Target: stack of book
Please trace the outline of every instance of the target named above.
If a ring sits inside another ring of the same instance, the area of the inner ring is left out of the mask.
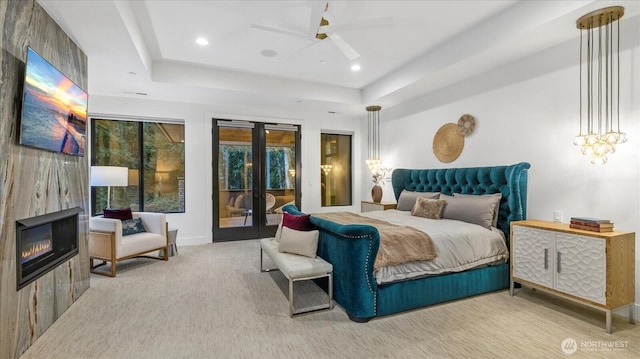
[[[596,218],[586,217],[571,217],[570,224],[570,228],[573,228],[585,230],[597,232],[612,232],[614,224],[610,222],[610,220]]]

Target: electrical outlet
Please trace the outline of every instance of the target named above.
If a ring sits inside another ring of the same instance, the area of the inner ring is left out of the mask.
[[[556,210],[553,215],[554,221],[555,222],[562,222],[563,216],[563,212],[561,211]]]

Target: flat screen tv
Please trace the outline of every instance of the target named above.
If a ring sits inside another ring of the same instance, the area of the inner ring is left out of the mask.
[[[76,156],[84,156],[86,140],[86,130],[88,94],[32,49],[27,47],[26,65],[20,129],[20,144],[23,145]]]

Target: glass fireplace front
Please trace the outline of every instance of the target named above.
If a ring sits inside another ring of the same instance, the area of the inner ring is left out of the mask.
[[[74,208],[16,221],[16,265],[17,291],[25,286],[69,259],[78,254],[78,214],[83,211],[80,207]]]

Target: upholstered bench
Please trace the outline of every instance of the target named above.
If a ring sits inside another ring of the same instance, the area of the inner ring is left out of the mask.
[[[289,302],[289,311],[290,317],[300,314],[324,310],[331,310],[333,307],[333,268],[331,264],[319,257],[313,258],[301,255],[279,252],[278,247],[278,243],[275,238],[261,238],[260,267],[261,272],[268,272],[276,269],[263,269],[263,253],[267,254],[277,267],[289,281],[289,292],[288,296]],[[294,308],[294,297],[293,284],[297,281],[309,280],[324,277],[328,277],[328,291],[329,303],[325,305],[320,305],[299,309]]]

